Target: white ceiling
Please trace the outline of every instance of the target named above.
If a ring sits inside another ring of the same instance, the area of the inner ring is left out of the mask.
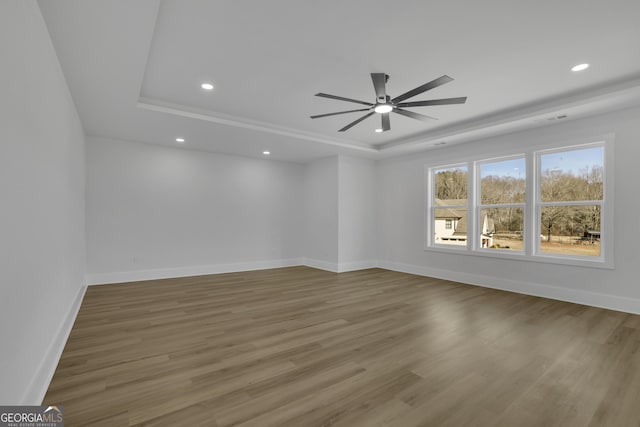
[[[434,147],[435,142],[460,143],[509,131],[551,124],[546,118],[567,113],[570,119],[640,104],[640,2],[627,0],[501,0],[430,2],[425,1],[335,0],[206,1],[202,0],[40,0],[40,6],[87,134],[173,146],[177,135],[188,139],[184,147],[258,157],[267,148],[275,159],[305,161],[337,153],[357,154],[376,158]],[[373,133],[380,124],[377,114],[342,134],[336,131],[363,113],[310,120],[309,115],[360,108],[355,104],[315,97],[318,91],[371,102],[376,101],[370,77],[371,72],[385,72],[391,76],[386,89],[392,97],[446,74],[456,80],[411,99],[416,100],[468,96],[467,104],[413,108],[417,112],[436,117],[438,121],[427,123],[392,114],[390,132]],[[574,74],[569,68],[584,61],[592,64],[588,70]],[[203,80],[212,82],[217,88],[208,94],[198,87]]]

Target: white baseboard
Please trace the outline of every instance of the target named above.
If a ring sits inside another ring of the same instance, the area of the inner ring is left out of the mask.
[[[379,261],[378,264],[380,268],[401,272],[453,281],[512,292],[558,300],[636,314],[640,314],[640,299],[631,298],[588,291],[572,289],[516,280],[507,279],[491,276],[466,273],[389,261]]]
[[[316,259],[302,258],[302,265],[337,273],[361,270],[366,269],[378,267],[378,261],[374,260],[369,260],[349,262],[339,263],[325,261]]]
[[[223,264],[219,264],[200,266],[193,266],[161,269],[143,270],[138,270],[122,272],[87,274],[87,281],[89,285],[112,284],[139,281],[204,275],[247,271],[276,268],[287,267],[302,265],[303,263],[301,258],[296,258],[292,259],[286,259]]]
[[[295,258],[276,260],[173,268],[165,269],[143,270],[87,275],[87,281],[89,285],[112,283],[120,283],[138,281],[246,271],[296,266],[303,265],[336,273],[345,272],[377,267],[402,272],[464,283],[513,292],[604,308],[636,314],[640,314],[640,299],[619,296],[517,280],[508,279],[492,276],[473,274],[389,261],[366,260],[353,262],[339,263],[307,258]]]
[[[44,353],[44,358],[40,364],[25,394],[22,399],[22,405],[41,405],[50,384],[65,346],[80,308],[87,288],[86,284],[82,283],[73,303],[63,322],[56,333],[54,338]]]
[[[87,280],[89,285],[104,283],[117,283],[164,278],[180,277],[285,267],[303,265],[333,272],[344,272],[377,267],[395,271],[459,282],[479,286],[597,307],[636,314],[640,314],[640,299],[631,298],[528,282],[483,275],[473,274],[389,261],[377,261],[371,260],[346,263],[341,264],[306,258],[277,260],[164,269],[88,275]],[[42,403],[80,308],[87,286],[83,282],[70,309],[47,350],[44,357],[22,399],[23,405],[38,405]]]
[[[170,278],[187,277],[203,275],[257,270],[304,265],[332,272],[346,272],[377,267],[377,261],[371,260],[342,263],[341,264],[308,258],[294,258],[277,260],[213,265],[170,268],[164,269],[142,270],[108,273],[87,274],[87,281],[89,285],[111,284]]]
[[[321,260],[307,258],[303,258],[301,264],[310,267],[324,270],[336,273],[339,272],[339,264],[334,262],[330,262]]]
[[[361,261],[347,262],[339,263],[338,268],[338,272],[345,272],[354,271],[378,267],[378,260],[365,260]]]

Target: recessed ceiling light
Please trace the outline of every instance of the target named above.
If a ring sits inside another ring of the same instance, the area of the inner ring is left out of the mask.
[[[375,129],[376,134],[377,133],[379,133],[383,132],[383,129],[379,128],[377,129]]]
[[[184,143],[185,141],[185,139],[181,137],[179,137],[174,140],[178,143]]]
[[[571,70],[575,72],[584,70],[588,68],[590,64],[584,63],[581,64],[575,65]]]
[[[378,113],[382,114],[390,112],[393,108],[391,105],[387,104],[378,104],[374,109],[375,112]]]
[[[267,156],[271,154],[270,151],[263,151],[263,155],[266,155]]]
[[[214,88],[213,84],[209,83],[202,83],[201,86],[202,89],[207,90],[209,91],[214,89]]]

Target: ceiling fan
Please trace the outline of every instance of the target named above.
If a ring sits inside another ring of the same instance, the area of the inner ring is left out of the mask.
[[[467,97],[463,97],[431,100],[408,102],[402,102],[408,99],[454,80],[452,77],[445,75],[396,97],[392,99],[386,92],[386,83],[389,79],[389,75],[382,73],[371,73],[371,77],[376,94],[376,102],[372,103],[323,93],[317,93],[316,96],[360,104],[366,105],[366,108],[331,113],[309,116],[313,119],[355,112],[368,111],[365,115],[339,129],[339,133],[347,130],[376,113],[381,115],[382,124],[381,131],[386,131],[390,130],[390,122],[389,113],[392,112],[415,119],[425,121],[438,120],[432,117],[405,110],[406,107],[417,107],[439,105],[458,104],[462,104],[466,102]]]

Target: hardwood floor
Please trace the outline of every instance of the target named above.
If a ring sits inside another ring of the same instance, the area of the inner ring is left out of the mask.
[[[338,274],[302,267],[90,287],[44,402],[64,406],[66,426],[176,425],[181,426],[546,426],[640,426],[640,316],[377,269]]]

